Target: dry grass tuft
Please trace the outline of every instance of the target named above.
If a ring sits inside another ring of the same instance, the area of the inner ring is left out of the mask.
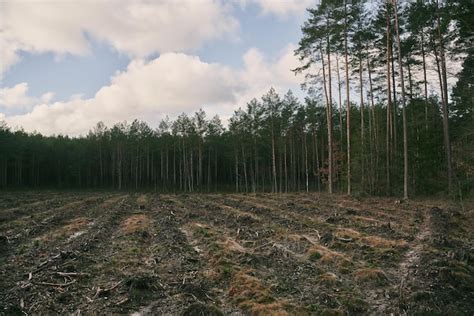
[[[230,288],[228,294],[235,303],[241,308],[249,311],[253,315],[288,315],[288,305],[285,301],[278,300],[271,296],[268,289],[262,285],[259,279],[249,275],[247,271],[241,271],[234,273],[230,283]]]
[[[354,277],[356,282],[361,283],[368,283],[385,284],[388,282],[388,278],[384,271],[380,269],[376,268],[362,268],[364,269],[359,269],[354,272]]]
[[[69,237],[73,236],[74,234],[82,232],[91,222],[89,218],[83,217],[79,217],[72,220],[68,224],[57,229],[51,232],[49,232],[37,238],[39,240],[44,242],[48,242],[59,238],[68,236]]]
[[[378,220],[374,218],[362,216],[354,216],[353,219],[358,221],[365,222],[372,224],[376,224],[383,223],[383,221]]]
[[[151,224],[151,220],[150,219],[147,215],[141,214],[136,214],[138,215],[133,215],[129,217],[122,222],[121,229],[124,234],[145,233],[147,233],[150,228]]]
[[[368,236],[363,238],[362,237],[362,242],[372,247],[377,248],[388,248],[401,247],[405,247],[407,246],[407,242],[403,240],[391,240],[376,236]]]
[[[338,280],[338,278],[334,273],[330,272],[327,272],[318,277],[318,283],[327,285],[331,285],[335,284]]]
[[[129,195],[125,194],[127,195],[122,195],[110,198],[106,200],[102,203],[102,206],[107,208],[115,205],[120,201],[126,198]]]
[[[148,199],[147,195],[143,194],[139,196],[136,201],[139,206],[140,209],[144,209],[145,207],[148,203]]]
[[[335,234],[337,238],[350,239],[356,240],[360,238],[361,234],[357,231],[352,229],[346,228],[338,228]]]
[[[323,246],[319,245],[314,245],[307,251],[308,259],[312,261],[317,261],[326,264],[336,265],[338,267],[347,266],[351,261],[344,255],[336,251],[331,250]]]
[[[234,252],[243,253],[247,253],[248,251],[247,249],[238,243],[238,242],[231,238],[227,238],[224,242],[219,242],[220,246],[221,244],[225,250]]]
[[[90,220],[87,218],[83,217],[79,217],[71,221],[70,222],[69,224],[63,227],[67,232],[76,232],[82,229],[90,223]]]

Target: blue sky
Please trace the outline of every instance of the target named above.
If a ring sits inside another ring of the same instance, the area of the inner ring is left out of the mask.
[[[112,125],[116,121],[142,118],[155,125],[166,113],[172,116],[182,111],[192,112],[202,107],[211,114],[218,114],[225,118],[252,97],[258,97],[272,85],[283,94],[289,88],[298,90],[302,78],[295,78],[290,69],[298,65],[292,52],[301,35],[300,28],[306,17],[305,8],[313,4],[314,0],[240,0],[230,1],[208,0],[183,0],[178,3],[166,0],[153,2],[121,0],[118,12],[110,12],[118,2],[107,1],[87,2],[73,4],[46,0],[33,3],[26,0],[1,2],[2,15],[0,44],[1,55],[0,119],[4,119],[11,127],[20,126],[30,131],[36,130],[46,134],[62,133],[74,135],[83,134],[100,119]]]

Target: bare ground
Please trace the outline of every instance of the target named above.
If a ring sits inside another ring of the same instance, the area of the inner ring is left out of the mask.
[[[319,194],[249,195],[227,194],[176,195],[105,193],[15,192],[0,195],[0,314],[88,314],[93,313],[151,315],[159,314],[174,315],[288,315],[324,315],[389,314],[398,315],[429,314],[474,315],[474,204],[467,203],[462,207],[441,201],[412,201],[401,204],[387,198],[359,198]]]

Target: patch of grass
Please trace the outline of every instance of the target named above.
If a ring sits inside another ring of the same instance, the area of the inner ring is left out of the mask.
[[[321,253],[317,251],[314,251],[314,252],[310,254],[308,258],[309,260],[314,262],[320,260],[322,257]]]
[[[373,283],[379,285],[383,285],[388,283],[388,278],[384,271],[380,269],[376,268],[361,268],[363,269],[359,269],[354,272],[354,278],[356,282],[361,283]]]
[[[129,296],[131,300],[139,302],[145,299],[160,288],[155,277],[147,275],[133,275],[135,276],[130,276],[125,279],[124,285],[128,287]]]
[[[49,242],[53,241],[57,239],[63,239],[81,231],[85,229],[87,225],[91,223],[90,219],[83,217],[79,217],[69,221],[68,224],[58,228],[51,232],[49,232],[36,239],[44,242]]]
[[[220,263],[220,268],[223,276],[226,277],[230,277],[234,269],[232,264],[228,262],[224,261]]]
[[[197,236],[203,237],[206,238],[210,238],[212,236],[212,232],[206,227],[199,227],[195,230],[194,234]]]
[[[307,252],[309,260],[314,261],[316,260],[322,264],[334,266],[339,269],[350,265],[350,260],[343,254],[336,251],[330,250],[329,248],[319,245],[313,245]]]
[[[320,315],[327,316],[335,316],[344,315],[344,316],[348,315],[346,311],[342,309],[334,308],[329,308],[319,305],[315,304],[311,304],[307,306],[306,305],[306,309],[311,315],[315,315],[322,316]]]
[[[223,316],[224,314],[221,310],[214,306],[202,304],[203,303],[195,303],[186,308],[187,309],[183,312],[183,316],[200,316],[204,315],[209,316]]]
[[[350,239],[355,240],[359,239],[361,235],[360,232],[357,231],[352,229],[346,228],[339,228],[336,232],[336,237],[344,239]]]
[[[366,312],[368,307],[368,304],[363,300],[359,298],[350,296],[344,297],[341,301],[349,313],[350,315],[357,314],[361,314]]]
[[[376,236],[366,236],[361,239],[363,243],[368,245],[374,248],[385,248],[406,247],[407,245],[406,241],[402,240],[391,240]]]
[[[145,237],[149,237],[149,230],[151,226],[151,219],[147,215],[143,214],[137,214],[129,217],[122,222],[121,227],[122,232],[126,235],[134,234],[138,234]]]
[[[259,279],[248,274],[249,271],[240,271],[233,274],[228,293],[231,298],[238,306],[254,315],[288,315],[288,310],[289,304],[285,301],[275,299],[270,293],[268,289],[262,285]]]
[[[319,276],[318,281],[318,283],[326,285],[333,285],[338,281],[338,277],[333,273],[331,272],[327,272]]]
[[[29,249],[28,245],[24,244],[20,245],[17,249],[17,253],[21,255],[26,253]]]

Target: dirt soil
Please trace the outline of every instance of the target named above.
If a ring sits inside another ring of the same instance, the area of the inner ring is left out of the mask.
[[[474,203],[455,204],[433,200],[418,200],[401,203],[390,198],[361,198],[313,193],[272,195],[204,194],[174,195],[121,193],[3,192],[0,196],[0,314],[54,314],[213,315],[390,315],[434,314],[443,315],[474,315]]]

